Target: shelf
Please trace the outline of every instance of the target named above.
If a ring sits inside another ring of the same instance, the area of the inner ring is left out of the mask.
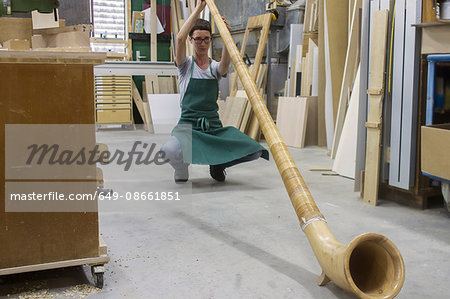
[[[412,26],[420,28],[426,27],[430,27],[441,26],[450,25],[450,20],[439,20],[441,21],[432,22],[422,23],[412,24]]]

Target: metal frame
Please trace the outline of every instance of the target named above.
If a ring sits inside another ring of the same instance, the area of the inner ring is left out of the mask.
[[[436,62],[450,62],[450,54],[436,54],[427,56],[428,64],[427,92],[426,111],[426,125],[428,126],[433,124],[434,96],[435,98],[435,70]]]

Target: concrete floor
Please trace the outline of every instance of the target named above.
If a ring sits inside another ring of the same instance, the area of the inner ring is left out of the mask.
[[[100,231],[107,245],[111,262],[106,265],[105,285],[102,291],[94,290],[87,292],[90,298],[356,298],[331,283],[324,287],[318,287],[315,282],[321,270],[301,229],[274,162],[262,159],[228,169],[226,183],[217,183],[209,177],[208,167],[195,165],[190,167],[190,182],[184,185],[173,184],[173,173],[169,165],[131,166],[130,171],[123,171],[124,166],[115,164],[102,166],[106,188],[112,188],[118,195],[126,196],[127,192],[179,192],[180,201],[135,201],[100,202]],[[406,281],[398,298],[448,298],[448,279],[450,272],[450,219],[444,209],[439,207],[423,211],[381,200],[376,208],[364,203],[353,189],[353,181],[339,176],[325,176],[318,172],[309,171],[309,167],[331,167],[331,161],[323,148],[309,147],[304,149],[289,149],[316,202],[336,237],[346,244],[357,235],[368,232],[380,233],[391,239],[398,247],[406,264]],[[10,298],[18,297],[24,291],[37,289],[54,298],[70,298],[72,293],[66,292],[75,285],[90,283],[89,269],[74,268],[0,277],[0,295],[11,294]],[[98,141],[108,144],[110,151],[117,149],[129,150],[134,141],[161,144],[169,135],[150,135],[142,131],[99,131]]]

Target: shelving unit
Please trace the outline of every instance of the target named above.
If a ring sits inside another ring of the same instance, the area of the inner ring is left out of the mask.
[[[95,107],[96,123],[97,125],[106,124],[115,124],[130,125],[133,123],[132,104],[132,80],[131,76],[119,76],[111,75],[109,76],[95,76]]]

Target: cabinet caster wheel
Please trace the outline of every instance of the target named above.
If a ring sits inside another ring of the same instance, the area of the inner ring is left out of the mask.
[[[95,287],[100,288],[98,289],[102,289],[104,284],[103,273],[98,273],[100,274],[94,274],[93,278]]]
[[[95,287],[102,289],[104,285],[104,266],[92,266],[91,269],[93,280]]]

